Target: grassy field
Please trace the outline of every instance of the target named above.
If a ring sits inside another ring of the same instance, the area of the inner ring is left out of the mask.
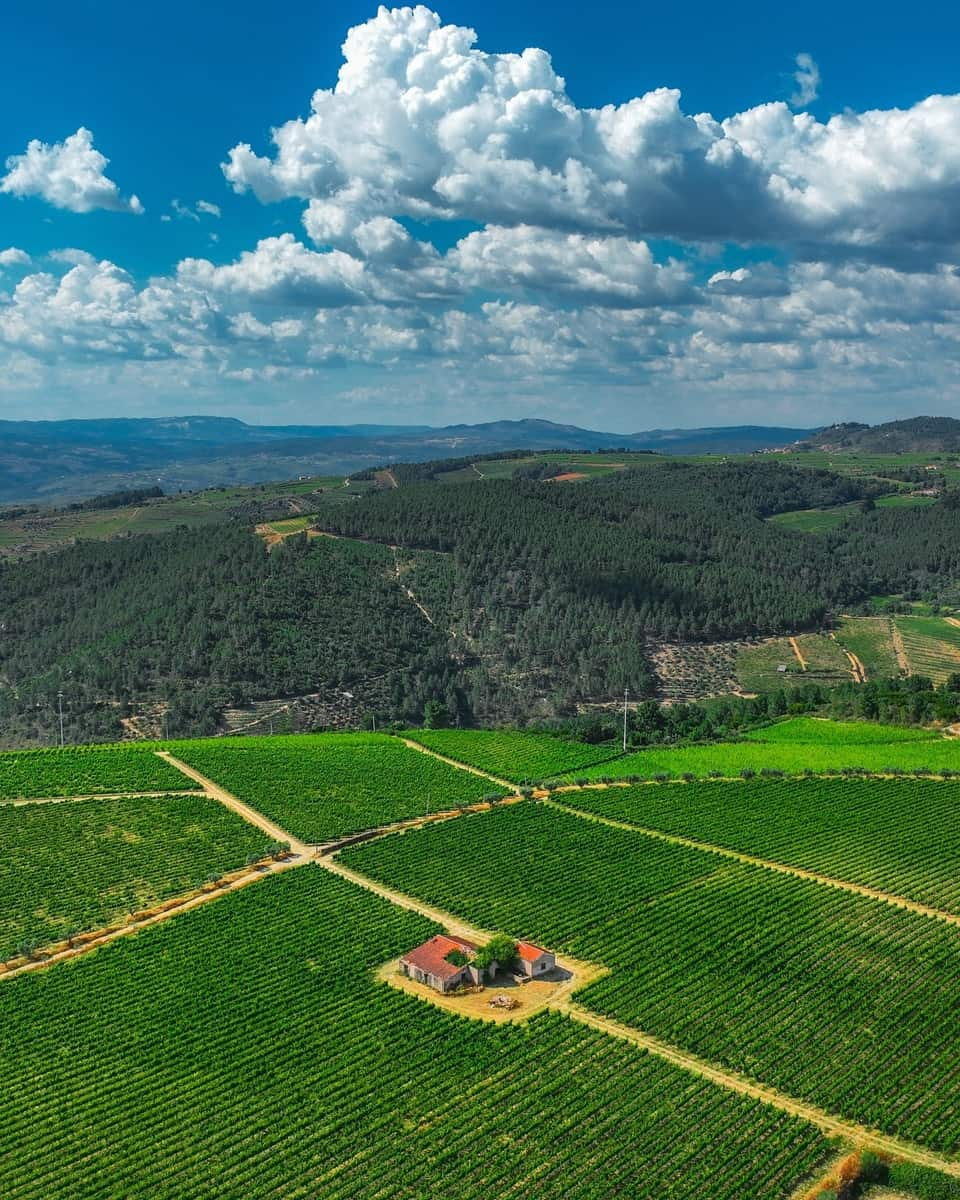
[[[955,672],[960,672],[960,628],[941,617],[929,616],[895,616],[892,621],[902,640],[904,649],[912,674],[925,676],[939,683]]]
[[[736,669],[741,688],[747,692],[766,692],[780,688],[790,688],[813,682],[827,686],[852,680],[850,664],[842,649],[835,640],[824,634],[803,633],[794,639],[807,666],[803,667],[788,638],[769,639],[757,645],[742,648],[737,655]],[[777,670],[785,665],[786,671]]]
[[[916,726],[897,726],[861,721],[839,721],[808,717],[795,717],[750,731],[744,735],[747,740],[775,744],[796,744],[818,746],[865,746],[888,745],[906,742],[943,742],[942,734],[938,730]]]
[[[557,800],[566,805],[641,826],[687,837],[908,897],[933,907],[960,913],[960,830],[955,819],[960,800],[960,786],[955,782],[920,780],[802,779],[785,781],[757,780],[736,784],[713,782],[584,790],[561,794]]]
[[[815,534],[828,532],[836,528],[849,518],[857,515],[861,510],[861,502],[856,501],[824,508],[818,508],[781,513],[769,518],[773,523],[802,532]],[[905,491],[879,498],[874,502],[877,508],[922,506],[935,503],[937,498],[933,496],[920,495]],[[855,473],[849,470],[839,472],[845,474]]]
[[[320,842],[393,822],[478,801],[486,795],[505,795],[505,790],[483,778],[462,771],[408,747],[388,735],[358,733],[283,736],[170,743],[173,753],[226,789],[259,810],[296,837],[311,842]]]
[[[613,971],[578,994],[587,1006],[848,1117],[946,1151],[960,1149],[960,1127],[947,1117],[960,1105],[960,1077],[956,1070],[956,1014],[960,1009],[960,944],[953,930],[939,922],[874,900],[662,842],[533,804],[515,806],[367,844],[345,852],[345,861],[375,878],[463,915],[486,928],[503,928],[611,967]]]
[[[14,955],[22,944],[42,945],[79,932],[101,927],[156,902],[198,887],[210,876],[243,866],[251,855],[263,852],[269,839],[214,800],[202,795],[115,800],[90,800],[16,807],[0,805],[0,961]]]
[[[447,1193],[452,1177],[462,1200],[521,1194],[544,1200],[591,1200],[612,1195],[697,1200],[785,1200],[832,1152],[815,1129],[767,1107],[737,1096],[572,1020],[545,1012],[522,1027],[466,1021],[375,981],[372,969],[433,932],[432,924],[310,865],[272,878],[71,964],[0,985],[0,1194],[13,1200],[186,1200],[197,1197],[240,1200],[261,1196],[326,1200],[433,1197]]]
[[[194,785],[179,772],[154,754],[151,747],[75,747],[62,750],[40,750],[0,752],[0,801],[22,798],[55,797],[149,791],[193,790]]]
[[[552,736],[512,731],[424,730],[413,732],[410,736],[421,744],[443,755],[520,784],[539,780],[616,758],[619,749],[567,741]]]
[[[935,773],[943,769],[960,770],[960,741],[909,728],[858,723],[826,722],[803,718],[751,733],[744,741],[640,750],[602,765],[567,773],[567,778],[601,779],[607,777],[623,779],[630,776],[679,778],[686,774],[703,779],[713,774],[733,778],[745,770],[757,772],[767,769],[798,775],[809,769],[819,773],[856,767],[882,774],[892,769],[906,772],[925,769]]]

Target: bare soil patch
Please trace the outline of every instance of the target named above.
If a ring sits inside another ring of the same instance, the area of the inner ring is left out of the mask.
[[[606,973],[606,969],[592,964],[578,963],[576,972],[568,965],[560,964],[544,978],[519,984],[501,971],[494,982],[481,989],[455,993],[441,993],[402,974],[399,969],[399,959],[394,959],[380,967],[376,973],[378,979],[397,989],[459,1016],[498,1023],[521,1022],[548,1007],[557,1005],[575,988],[579,988]],[[491,1006],[491,1001],[497,996],[506,996],[517,1005],[510,1009]]]

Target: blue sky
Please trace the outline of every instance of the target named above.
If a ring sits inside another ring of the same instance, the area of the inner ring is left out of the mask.
[[[172,1],[161,13],[106,1],[20,4],[4,15],[8,56],[0,84],[0,269],[0,415],[15,417],[206,411],[265,421],[448,421],[531,415],[626,431],[666,425],[878,419],[920,411],[956,412],[960,166],[956,5],[926,5],[905,14],[867,4],[626,6],[448,3],[430,17],[383,13],[371,5],[233,4],[227,20],[220,6]],[[351,84],[311,117],[312,93],[336,87],[347,30],[356,27]],[[549,53],[515,67],[506,65],[530,46]],[[272,127],[290,131],[288,146],[271,145]]]

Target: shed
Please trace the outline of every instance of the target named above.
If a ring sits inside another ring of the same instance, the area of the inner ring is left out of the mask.
[[[450,956],[457,952],[471,959],[477,950],[475,943],[457,937],[438,934],[401,957],[399,963],[401,972],[408,977],[431,987],[440,992],[449,992],[467,984],[478,982],[475,978],[476,970],[469,963],[459,964],[450,961]]]
[[[522,973],[532,978],[538,977],[554,969],[556,965],[556,959],[553,953],[530,942],[520,941],[517,945],[517,959]]]

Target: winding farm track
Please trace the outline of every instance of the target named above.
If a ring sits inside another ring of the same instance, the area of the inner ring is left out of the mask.
[[[827,875],[811,870],[756,856],[726,847],[599,815],[548,799],[540,801],[546,806],[573,816],[652,839],[736,861],[740,863],[791,876],[828,887],[849,892],[952,925],[960,927],[960,915],[926,905],[903,896]]]
[[[894,651],[900,669],[908,676],[912,675],[912,668],[908,657],[906,653],[902,636],[894,621],[891,620],[890,624],[891,630],[891,638]]]
[[[807,663],[799,647],[796,637],[790,636],[788,640],[802,670],[806,672],[808,668]]]

